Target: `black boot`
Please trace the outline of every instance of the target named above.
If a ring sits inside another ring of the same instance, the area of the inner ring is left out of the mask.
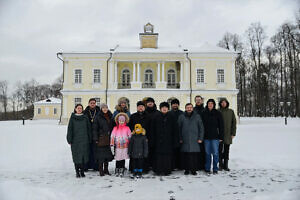
[[[79,167],[80,175],[81,177],[85,177],[84,171],[85,171],[84,165],[82,165]]]
[[[105,162],[104,165],[104,174],[111,175],[109,172],[108,167],[109,163],[108,165],[108,162]]]
[[[224,170],[226,171],[230,171],[230,169],[228,167],[228,159],[225,159],[224,162]]]
[[[79,167],[76,163],[75,165],[76,177],[76,178],[80,178]]]
[[[103,168],[103,163],[100,163],[99,166],[99,174],[100,176],[104,176],[105,174]]]
[[[219,158],[219,171],[222,171],[224,168],[224,160],[221,158]]]

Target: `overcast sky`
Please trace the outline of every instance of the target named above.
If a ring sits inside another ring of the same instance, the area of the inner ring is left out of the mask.
[[[299,7],[299,0],[172,0],[106,0],[0,0],[0,80],[7,80],[12,87],[19,80],[23,82],[34,78],[40,83],[51,83],[62,74],[62,63],[56,57],[56,53],[62,51],[98,51],[111,48],[118,44],[126,46],[139,45],[138,33],[143,32],[143,25],[150,21],[154,26],[155,32],[159,33],[159,45],[168,46],[176,46],[180,44],[186,46],[199,45],[205,42],[217,44],[225,32],[237,33],[242,35],[251,23],[259,21],[266,29],[269,38],[283,22],[294,21],[296,11]]]

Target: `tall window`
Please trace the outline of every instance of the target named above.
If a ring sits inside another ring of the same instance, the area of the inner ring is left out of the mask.
[[[153,71],[151,69],[147,69],[145,72],[145,83],[150,85],[153,84]]]
[[[175,70],[171,69],[169,71],[168,69],[167,76],[167,80],[168,86],[175,86],[176,82],[176,75]]]
[[[82,83],[82,70],[80,69],[76,69],[75,72],[75,83],[78,84]]]
[[[57,108],[54,108],[53,112],[55,116],[57,113]]]
[[[100,83],[101,81],[101,70],[99,69],[94,69],[94,83]]]
[[[74,98],[74,103],[76,107],[77,104],[81,104],[81,98]]]
[[[41,114],[41,108],[38,108],[38,114]]]
[[[224,69],[217,69],[217,83],[224,83]]]
[[[197,83],[204,83],[204,69],[197,69],[196,73],[197,75]]]
[[[95,97],[96,101],[96,105],[100,107],[100,106],[101,102],[100,104],[100,99],[101,98]]]
[[[128,69],[124,69],[122,73],[122,85],[125,86],[129,86],[130,84],[130,71]]]

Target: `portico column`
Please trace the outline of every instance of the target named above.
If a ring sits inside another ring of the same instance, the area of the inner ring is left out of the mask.
[[[157,62],[157,82],[160,82],[160,62]]]
[[[136,81],[140,82],[140,62],[137,62],[137,66],[138,80]]]
[[[117,82],[118,84],[117,76],[118,72],[117,71],[117,63],[119,62],[115,61],[114,70],[115,77],[114,78],[114,82],[116,89],[117,87]]]
[[[183,81],[183,63],[184,62],[180,61],[180,87],[182,85]]]
[[[133,62],[133,82],[136,82],[136,62]]]
[[[164,69],[165,65],[165,62],[162,62],[162,82],[166,81],[165,80],[165,67]]]

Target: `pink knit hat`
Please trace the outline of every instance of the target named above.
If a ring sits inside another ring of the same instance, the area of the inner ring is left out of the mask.
[[[122,115],[118,117],[118,121],[125,122],[126,118],[125,120],[125,116]]]

